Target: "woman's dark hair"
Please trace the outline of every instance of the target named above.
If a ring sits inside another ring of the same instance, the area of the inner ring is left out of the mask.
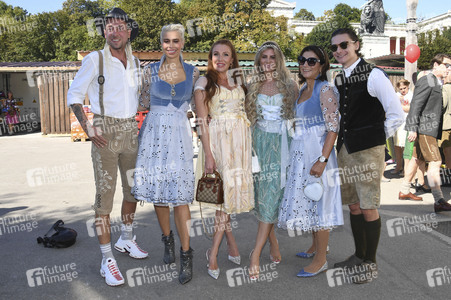
[[[334,31],[331,36],[331,39],[336,36],[339,35],[343,34],[347,34],[353,42],[354,41],[359,42],[360,48],[355,51],[358,57],[361,57],[360,49],[362,44],[358,36],[354,30],[355,29],[349,28],[341,28]]]
[[[330,68],[330,64],[328,56],[327,56],[325,51],[320,47],[315,45],[310,45],[304,48],[303,48],[300,54],[301,57],[305,52],[310,51],[312,51],[319,58],[321,67],[319,78],[319,80],[323,81],[327,81],[327,72]],[[302,75],[300,71],[300,69],[298,75],[300,79],[299,83],[301,84],[305,82],[306,80]]]

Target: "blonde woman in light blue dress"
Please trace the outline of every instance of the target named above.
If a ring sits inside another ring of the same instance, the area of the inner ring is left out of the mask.
[[[263,247],[269,239],[270,249],[269,258],[274,263],[280,263],[281,259],[278,242],[274,230],[274,225],[278,220],[279,207],[284,191],[289,154],[289,136],[288,131],[291,126],[289,120],[294,117],[293,104],[298,95],[298,87],[285,65],[283,54],[276,42],[269,41],[262,44],[256,54],[253,71],[248,78],[248,93],[246,99],[246,110],[253,127],[252,133],[253,147],[257,155],[261,169],[260,173],[254,174],[254,195],[255,207],[253,211],[259,222],[258,230],[255,245],[250,257],[249,275],[251,280],[257,280],[259,275],[259,260]]]

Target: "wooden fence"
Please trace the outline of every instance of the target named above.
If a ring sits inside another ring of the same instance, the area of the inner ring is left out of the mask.
[[[41,131],[43,135],[52,134],[71,134],[70,119],[70,112],[67,106],[67,94],[69,87],[69,81],[75,77],[76,72],[54,72],[56,73],[44,74],[39,75],[37,79],[39,91],[41,122]],[[89,104],[89,101],[86,96],[84,104]]]

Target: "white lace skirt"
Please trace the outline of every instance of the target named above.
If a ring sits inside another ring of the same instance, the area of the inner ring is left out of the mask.
[[[313,178],[309,173],[312,166],[308,161],[304,152],[305,148],[302,140],[293,140],[290,147],[290,162],[287,175],[287,182],[285,188],[284,195],[279,210],[279,219],[278,226],[281,228],[294,231],[316,231],[324,229],[331,229],[339,225],[343,225],[342,201],[341,200],[339,174],[335,150],[331,153],[327,164],[322,176],[318,179]],[[322,198],[318,201],[311,200],[305,196],[303,191],[306,185],[313,180],[321,180],[324,188],[324,192]]]
[[[153,203],[157,205],[176,206],[188,204],[192,203],[194,196],[194,177],[192,149],[185,149],[186,140],[191,141],[191,132],[188,119],[180,119],[180,114],[169,111],[165,112],[160,110],[158,112],[150,111],[144,121],[139,134],[139,148],[137,157],[136,168],[134,172],[134,185],[132,192],[136,199]],[[189,141],[189,147],[193,146]]]

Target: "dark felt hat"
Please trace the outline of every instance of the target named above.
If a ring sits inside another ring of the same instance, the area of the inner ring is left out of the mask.
[[[96,29],[100,35],[101,34],[104,38],[104,30],[106,23],[108,19],[115,19],[125,21],[128,29],[131,29],[130,41],[133,41],[137,36],[139,31],[139,27],[137,22],[128,16],[122,9],[118,8],[113,8],[106,16],[102,17],[98,17],[95,19],[95,23]]]

